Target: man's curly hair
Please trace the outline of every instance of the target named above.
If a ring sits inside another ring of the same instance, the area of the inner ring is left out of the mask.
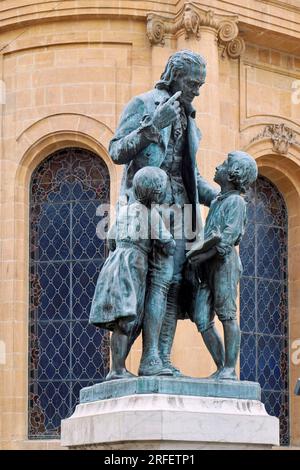
[[[242,151],[233,151],[228,154],[228,178],[241,193],[246,193],[246,192],[250,185],[256,181],[258,174],[257,164],[256,163],[252,156]]]
[[[155,87],[161,89],[169,90],[171,85],[175,81],[177,76],[179,72],[188,72],[187,66],[192,64],[197,65],[201,68],[201,73],[205,79],[206,73],[206,60],[201,55],[189,50],[181,50],[171,55],[166,65],[166,67]]]

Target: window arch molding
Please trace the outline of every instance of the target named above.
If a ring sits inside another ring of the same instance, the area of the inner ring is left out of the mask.
[[[29,198],[31,177],[34,171],[43,160],[56,151],[69,147],[78,147],[89,150],[99,156],[105,163],[109,172],[111,184],[110,201],[111,205],[115,205],[117,198],[117,183],[121,176],[121,169],[112,163],[108,151],[109,142],[114,133],[101,123],[88,118],[76,116],[76,119],[68,119],[68,116],[60,115],[50,117],[40,121],[21,134],[17,141],[16,152],[19,164],[15,166],[15,176],[13,214],[15,235],[13,249],[13,259],[17,268],[13,274],[12,291],[9,295],[14,299],[12,317],[19,322],[20,326],[17,331],[12,327],[12,341],[16,344],[21,345],[19,349],[21,353],[13,361],[19,370],[18,395],[21,399],[24,416],[27,416],[28,398],[28,325],[29,295],[28,291],[29,279]],[[27,424],[25,420],[16,432],[16,438],[27,441]],[[19,410],[14,408],[10,411],[16,414]],[[64,128],[67,122],[69,129]]]
[[[16,174],[16,187],[27,188],[27,193],[31,176],[35,168],[49,155],[60,149],[72,146],[80,147],[91,151],[98,155],[107,165],[110,176],[110,180],[114,182],[121,179],[122,171],[121,167],[113,164],[108,152],[109,143],[114,134],[112,130],[103,123],[93,118],[79,114],[65,113],[67,114],[60,114],[52,115],[37,121],[19,134],[16,140],[17,144],[16,152],[19,159],[19,162]],[[117,201],[117,188],[111,195],[111,204]]]

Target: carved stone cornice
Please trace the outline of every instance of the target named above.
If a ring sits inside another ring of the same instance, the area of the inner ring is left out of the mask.
[[[239,37],[238,16],[226,16],[220,15],[211,10],[206,11],[201,9],[192,2],[186,2],[181,10],[172,18],[163,17],[154,13],[149,13],[147,17],[147,34],[151,45],[164,45],[166,35],[175,36],[184,33],[186,38],[194,37],[201,41],[201,30],[205,27],[215,30],[219,45],[221,49],[223,58],[227,55],[231,58],[236,59],[245,51],[245,45],[243,39]]]
[[[297,134],[290,128],[283,123],[278,124],[274,124],[266,126],[259,134],[252,139],[250,143],[253,143],[257,141],[267,139],[271,139],[273,146],[273,151],[279,154],[285,155],[288,153],[290,145],[295,145],[300,146],[300,143],[297,139]]]

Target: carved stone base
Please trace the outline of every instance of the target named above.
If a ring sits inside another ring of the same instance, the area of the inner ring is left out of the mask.
[[[279,420],[268,415],[263,404],[258,400],[249,399],[178,395],[159,393],[142,393],[113,398],[81,403],[70,418],[62,421],[61,445],[81,449],[86,448],[108,450],[133,450],[142,449],[146,450],[175,449],[187,450],[200,449],[266,449],[279,444]],[[112,387],[120,386],[120,381],[111,382]]]

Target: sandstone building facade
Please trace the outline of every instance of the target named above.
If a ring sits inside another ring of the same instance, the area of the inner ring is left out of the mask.
[[[260,175],[249,205],[249,227],[241,248],[244,271],[240,295],[240,320],[243,334],[240,367],[242,379],[260,381],[268,411],[281,417],[281,440],[283,445],[300,445],[300,399],[293,392],[300,369],[300,0],[163,0],[47,0],[5,0],[0,2],[1,144],[1,225],[0,410],[0,449],[51,449],[59,447],[59,420],[72,412],[81,387],[99,380],[106,372],[108,360],[107,336],[87,326],[87,316],[96,276],[106,255],[105,248],[95,236],[95,226],[102,216],[96,212],[99,202],[116,204],[122,169],[111,162],[107,149],[122,110],[131,97],[150,89],[158,79],[170,54],[179,49],[188,48],[203,54],[208,62],[207,82],[196,101],[197,123],[204,135],[197,161],[203,176],[211,180],[216,166],[228,151],[240,148],[256,157]],[[214,369],[194,326],[185,320],[179,324],[173,353],[174,361],[187,375],[206,376]],[[129,358],[129,368],[136,371],[141,348],[138,341]]]

